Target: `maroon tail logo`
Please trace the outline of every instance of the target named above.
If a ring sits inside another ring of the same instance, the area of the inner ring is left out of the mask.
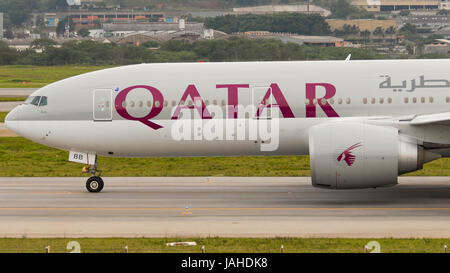
[[[362,146],[360,142],[353,145],[348,148],[337,157],[337,161],[339,162],[343,159],[347,164],[349,166],[353,165],[354,162],[356,157],[352,153],[351,151],[354,149],[359,147]]]

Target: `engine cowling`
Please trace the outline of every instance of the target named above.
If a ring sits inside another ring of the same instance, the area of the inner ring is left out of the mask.
[[[312,127],[309,132],[309,145],[311,174],[313,186],[332,189],[348,189],[369,188],[389,186],[397,184],[398,175],[421,169],[424,163],[437,159],[440,155],[424,150],[422,146],[418,145],[417,140],[400,134],[397,128],[359,123],[336,122],[317,125]]]

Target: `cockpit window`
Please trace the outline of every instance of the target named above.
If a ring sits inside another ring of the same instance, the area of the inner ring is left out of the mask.
[[[24,102],[24,104],[30,104],[35,98],[35,96],[29,96]]]
[[[39,105],[39,102],[41,98],[40,96],[38,96],[34,97],[34,98],[31,102],[30,104],[37,106]]]
[[[46,106],[47,104],[47,97],[45,96],[30,96],[25,100],[24,104],[29,104],[37,106]]]
[[[40,108],[42,106],[46,106],[47,104],[47,97],[46,96],[42,96],[39,104]]]

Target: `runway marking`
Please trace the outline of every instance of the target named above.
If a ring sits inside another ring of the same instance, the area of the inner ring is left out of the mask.
[[[297,208],[263,208],[265,207],[257,208],[223,208],[214,207],[210,208],[189,208],[189,210],[203,211],[212,210],[217,210],[215,211],[224,210],[245,210],[249,211],[262,210],[287,210],[296,211],[294,210],[303,211],[314,210],[318,211],[323,210],[323,211],[328,210],[342,211],[351,210],[383,210],[396,211],[394,210],[403,211],[415,210],[424,211],[431,211],[435,210],[450,211],[450,207],[411,208],[393,207],[381,207],[377,208],[373,207],[362,207],[358,208],[352,207],[337,207],[333,208],[317,207],[305,208],[307,207]],[[92,207],[60,207],[54,208],[44,207],[40,208],[36,207],[12,207],[10,208],[0,208],[0,211],[5,210],[3,211],[21,210],[25,211],[42,210],[73,210],[96,211],[94,210],[103,211],[110,210],[133,211],[155,211],[159,210],[164,211],[176,211],[185,210],[185,208],[158,208],[154,207],[132,208],[101,207],[94,208]]]
[[[5,191],[0,191],[0,194],[19,194],[38,195],[47,195],[56,194],[54,195],[63,194],[75,194],[79,195],[84,193],[77,192],[61,191],[33,191],[27,192],[19,191],[15,192]]]

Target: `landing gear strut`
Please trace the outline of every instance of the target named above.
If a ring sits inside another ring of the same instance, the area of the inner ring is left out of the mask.
[[[103,189],[104,185],[103,179],[100,176],[102,171],[97,169],[97,159],[96,157],[95,164],[91,166],[87,166],[83,168],[83,172],[87,173],[91,172],[91,177],[87,180],[86,185],[87,190],[90,192],[94,193],[99,192]]]

